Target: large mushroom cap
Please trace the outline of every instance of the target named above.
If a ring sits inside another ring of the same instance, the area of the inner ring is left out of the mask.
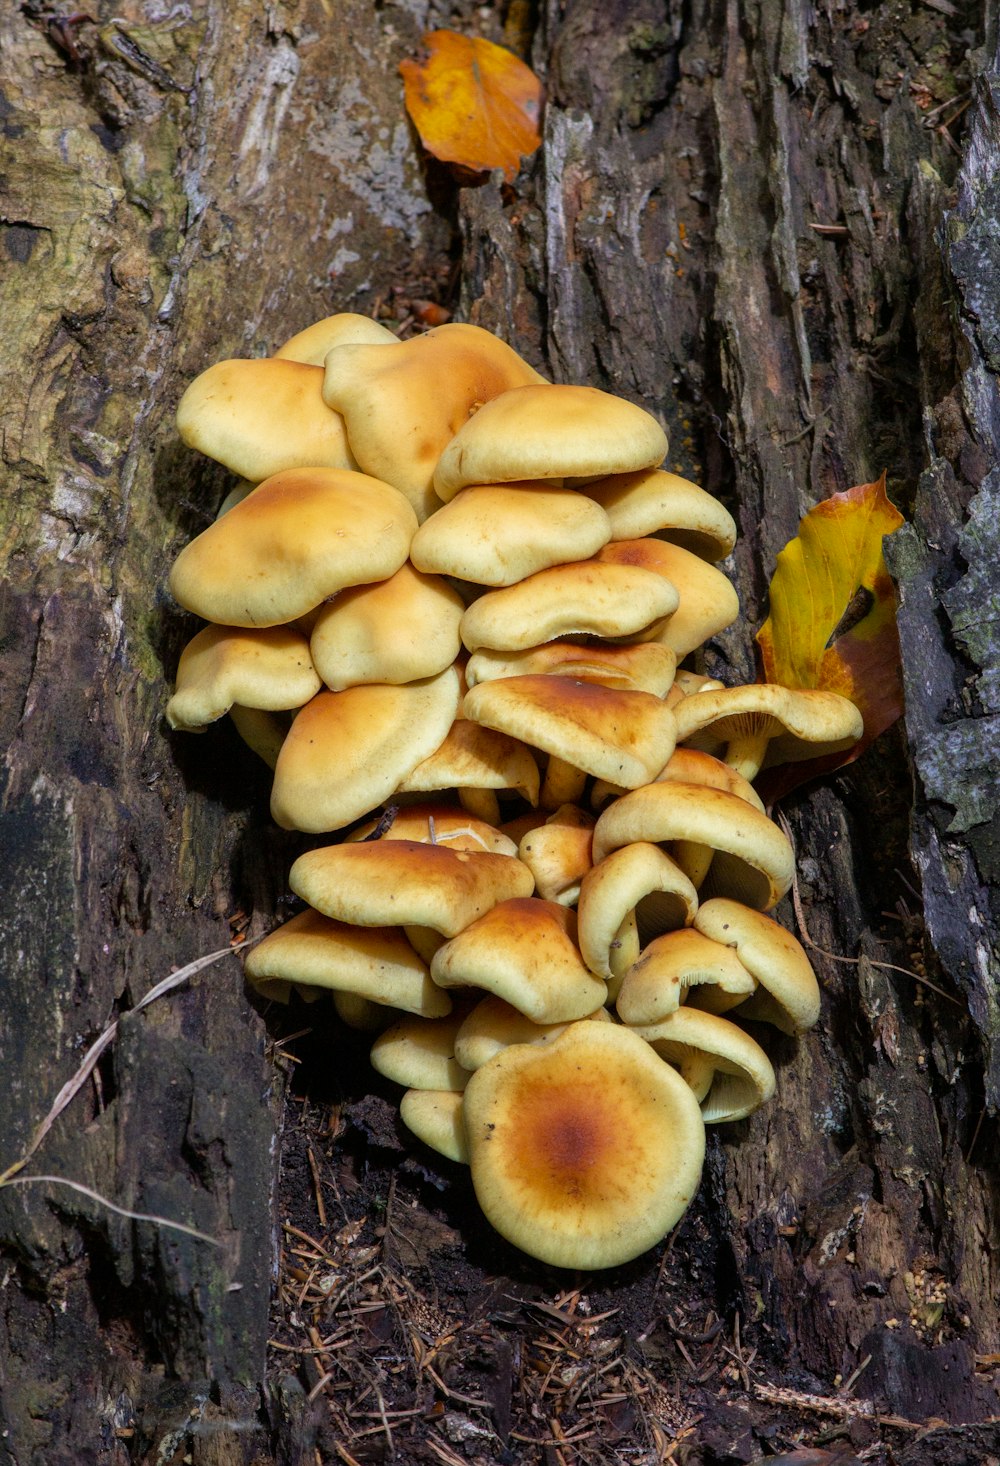
[[[451,938],[500,902],[510,897],[530,895],[534,881],[528,868],[514,857],[404,840],[382,840],[326,847],[305,853],[294,862],[288,879],[293,891],[325,914],[360,925],[398,924],[430,928]]]
[[[332,920],[314,910],[305,910],[274,931],[248,953],[245,964],[246,977],[266,996],[286,998],[290,985],[346,991],[426,1017],[443,1016],[451,1011],[451,999],[430,980],[427,966],[400,932],[391,928],[355,925]]]
[[[684,840],[708,847],[715,853],[707,880],[708,893],[731,896],[749,906],[764,910],[774,906],[791,887],[795,862],[789,841],[778,827],[751,804],[723,790],[677,782],[653,783],[624,795],[608,807],[599,818],[594,834],[594,864],[601,862],[608,853],[637,840],[670,846]]]
[[[343,417],[326,405],[322,397],[323,375],[322,368],[289,360],[260,359],[246,360],[235,359],[218,362],[201,374],[188,386],[177,408],[177,428],[183,442],[256,484],[286,469],[316,467],[355,469],[357,464],[349,448]]]
[[[326,355],[323,396],[328,406],[343,414],[352,451],[362,469],[399,487],[411,502],[421,522],[441,504],[432,487],[434,468],[443,449],[479,406],[509,389],[545,382],[512,348],[485,330],[468,324],[448,324],[402,342],[386,345],[341,345]]]
[[[569,477],[586,478],[650,467],[662,461],[668,447],[667,436],[657,421],[643,409],[623,399],[590,387],[562,385],[554,386],[520,386],[490,400],[466,423],[443,451],[433,477],[437,495],[446,502],[467,485]]]
[[[498,904],[439,949],[432,958],[431,969],[433,980],[443,987],[477,987],[503,999],[538,1024],[584,1019],[607,1000],[607,986],[585,967],[576,944],[576,914],[555,902],[530,897],[511,899]]]
[[[535,573],[517,584],[483,594],[466,609],[461,621],[461,638],[470,651],[487,648],[510,651],[531,648],[560,637],[588,635],[610,638],[636,637],[673,614],[679,605],[677,593],[667,580],[640,567],[602,565],[593,560],[555,566]]]
[[[696,739],[714,749],[724,745],[726,761],[751,780],[761,767],[822,757],[851,747],[863,736],[863,718],[854,703],[837,693],[812,689],[789,689],[773,684],[754,684],[699,693],[677,705],[679,740]]]
[[[474,1189],[485,1215],[498,1232],[529,1255],[556,1266],[586,1269],[609,1268],[634,1258],[661,1239],[682,1216],[697,1189],[704,1153],[704,1128],[698,1102],[682,1078],[634,1033],[612,1024],[579,1021],[550,1044],[507,1047],[474,1073],[465,1091],[464,1110]]]
[[[407,562],[388,579],[372,584],[353,587],[340,593],[331,604],[321,607],[309,642],[313,660],[326,686],[334,691],[363,683],[380,682],[402,684],[438,674],[453,662],[461,649],[459,627],[465,607],[460,597],[441,577],[422,574]]]
[[[358,473],[328,468],[306,468],[277,473],[188,544],[177,557],[170,575],[170,590],[178,603],[209,621],[234,626],[259,627],[285,624],[317,606],[343,588],[387,579],[405,563],[417,521],[403,495],[386,483]]]
[[[647,693],[624,691],[562,677],[536,674],[482,682],[465,694],[463,716],[510,734],[580,770],[634,789],[653,778],[673,752],[675,738],[672,714],[662,700]]]
[[[636,539],[654,535],[674,543],[706,560],[716,561],[728,555],[736,544],[737,530],[732,516],[715,498],[693,483],[665,470],[651,469],[629,474],[618,474],[586,486],[585,492],[608,513],[614,540]]]
[[[534,482],[508,485],[470,486],[433,514],[419,529],[411,548],[411,560],[420,570],[454,576],[481,585],[508,586],[553,565],[589,558],[610,540],[610,526],[604,511],[588,497],[543,483]]]
[[[386,800],[416,765],[442,744],[459,708],[459,677],[453,666],[434,677],[406,685],[369,684],[317,695],[296,717],[278,755],[271,801],[271,815],[281,827],[319,834],[344,828]]]
[[[669,648],[681,659],[734,622],[739,614],[739,601],[733,585],[720,570],[682,547],[654,538],[613,541],[605,546],[594,558],[599,563],[643,570],[661,575],[678,592],[679,607],[656,633],[656,639]]]
[[[235,704],[266,711],[285,711],[303,706],[320,690],[321,682],[311,661],[307,639],[292,626],[255,629],[209,626],[198,633],[182,652],[178,667],[175,692],[167,704],[166,719],[173,729],[198,730],[221,717]]]

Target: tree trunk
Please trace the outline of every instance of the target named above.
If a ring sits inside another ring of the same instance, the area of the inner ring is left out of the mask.
[[[807,7],[790,0],[688,6],[627,0],[508,7],[506,40],[525,49],[548,85],[544,147],[515,182],[458,188],[422,161],[403,114],[396,65],[438,23],[499,37],[499,16],[352,0],[112,5],[92,19],[61,17],[40,2],[0,16],[3,69],[3,444],[0,824],[10,895],[0,925],[5,980],[0,1170],[17,1159],[92,1040],[117,1017],[116,1042],[0,1200],[6,1282],[0,1321],[1,1460],[21,1465],[89,1460],[309,1461],[325,1400],[305,1406],[287,1378],[260,1409],[274,1245],[276,1154],[285,1083],[231,956],[138,1013],[135,1005],[163,974],[274,920],[296,841],[269,826],[264,773],[222,730],[191,741],[163,728],[164,691],[192,627],[164,591],[171,555],[209,520],[227,482],[176,443],[171,413],[191,376],[222,356],[261,354],[331,310],[377,308],[398,324],[414,297],[445,298],[463,318],[499,331],[553,378],[606,388],[644,404],[670,427],[670,464],[727,502],[742,529],[732,566],[744,619],[705,649],[705,667],[731,681],[753,680],[753,647],[777,553],[818,499],[888,471],[890,492],[910,519],[889,550],[899,586],[907,718],[857,763],[785,802],[798,856],[798,892],[825,997],[821,1027],[798,1043],[768,1036],[779,1092],[751,1121],[713,1133],[700,1201],[670,1249],[592,1286],[630,1321],[632,1353],[666,1386],[688,1376],[673,1324],[713,1306],[745,1363],[698,1386],[702,1420],[685,1435],[689,1461],[750,1460],[822,1396],[857,1448],[878,1445],[873,1417],[828,1400],[860,1368],[852,1396],[906,1422],[940,1422],[923,1438],[900,1426],[887,1462],[982,1461],[998,1446],[992,1362],[1000,1355],[998,1189],[992,1160],[998,1096],[997,533],[1000,486],[1000,79],[988,12],[966,5]],[[498,1380],[484,1460],[544,1431],[518,1418],[508,1323],[491,1313],[482,1327]],[[469,1301],[517,1285],[555,1294],[566,1280],[470,1244],[463,1275]],[[440,1460],[448,1440],[428,1414],[397,1458]],[[34,1174],[72,1179],[144,1221]],[[445,1202],[455,1227],[465,1218],[457,1182]],[[377,1124],[355,1094],[354,1130]]]

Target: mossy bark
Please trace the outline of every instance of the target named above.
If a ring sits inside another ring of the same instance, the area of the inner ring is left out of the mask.
[[[817,499],[888,470],[890,491],[911,520],[893,548],[907,689],[907,721],[847,772],[789,800],[803,905],[825,994],[821,1028],[800,1043],[776,1042],[779,1095],[761,1115],[712,1139],[704,1195],[731,1264],[718,1304],[753,1330],[772,1379],[826,1386],[868,1360],[865,1391],[899,1415],[970,1423],[1000,1413],[993,1383],[974,1360],[1000,1351],[996,1145],[997,717],[998,278],[1000,89],[987,22],[973,7],[808,8],[793,0],[663,6],[648,0],[552,0],[529,33],[508,29],[548,81],[544,148],[514,185],[455,189],[421,170],[394,68],[444,12],[361,0],[203,1],[171,10],[143,0],[68,25],[41,3],[0,15],[3,255],[0,546],[0,721],[4,745],[0,813],[8,897],[0,922],[4,975],[0,1169],[17,1157],[91,1040],[116,1016],[120,1035],[99,1076],[62,1116],[28,1170],[78,1180],[121,1207],[186,1223],[217,1238],[219,1248],[47,1183],[0,1190],[7,1285],[0,1314],[1,1459],[19,1463],[156,1458],[170,1441],[198,1443],[194,1420],[212,1420],[213,1461],[267,1458],[252,1387],[264,1373],[280,1078],[232,957],[139,1014],[129,1009],[168,969],[225,944],[240,910],[268,921],[283,891],[292,842],[269,827],[264,773],[223,734],[172,739],[161,722],[165,688],[191,625],[165,596],[165,569],[178,546],[207,522],[227,484],[176,444],[171,413],[187,380],[217,357],[259,354],[333,309],[368,309],[393,286],[440,267],[460,229],[460,314],[505,334],[541,369],[642,401],[671,428],[671,464],[721,496],[743,531],[732,565],[745,618],[707,648],[704,665],[732,679],[753,677],[752,643],[776,554]],[[950,120],[968,101],[968,143],[960,163]],[[294,1460],[295,1412],[276,1431]],[[469,6],[464,28],[500,26]]]

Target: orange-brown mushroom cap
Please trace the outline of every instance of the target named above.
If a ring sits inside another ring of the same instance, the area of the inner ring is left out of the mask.
[[[501,1235],[531,1256],[557,1266],[585,1269],[609,1268],[632,1259],[660,1240],[680,1219],[696,1191],[704,1155],[704,1125],[697,1100],[682,1078],[641,1039],[618,1025],[585,1021],[572,1024],[552,1044],[509,1046],[477,1070],[468,1082],[463,1106],[475,1194],[487,1218]]]

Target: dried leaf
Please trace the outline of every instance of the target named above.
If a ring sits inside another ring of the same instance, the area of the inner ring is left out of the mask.
[[[510,182],[519,170],[521,158],[535,152],[541,140],[538,128],[542,99],[542,85],[532,71],[508,50],[482,39],[464,36],[449,30],[437,30],[422,37],[425,56],[420,60],[405,59],[399,67],[404,80],[406,108],[426,149],[438,159],[478,172],[500,168]]]
[[[896,594],[883,557],[882,540],[901,525],[904,519],[886,497],[884,473],[876,483],[860,485],[821,502],[800,521],[799,534],[780,552],[770,588],[770,615],[758,634],[764,681],[794,688],[817,688],[841,693],[856,703],[864,719],[864,737],[852,750],[818,761],[776,770],[782,793],[817,774],[850,762],[903,713],[903,691],[896,617]],[[780,792],[768,785],[773,798]]]

